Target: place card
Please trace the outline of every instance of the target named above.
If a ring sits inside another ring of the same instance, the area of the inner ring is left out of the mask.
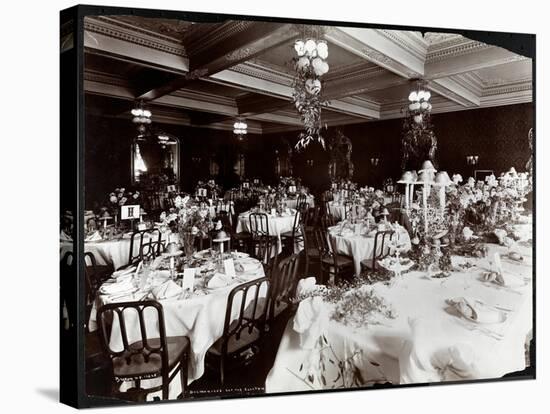
[[[139,223],[137,227],[139,231],[142,231],[147,229],[147,224],[142,222],[143,223]]]
[[[128,220],[139,219],[140,217],[140,205],[123,205],[125,206],[121,206],[121,220]]]
[[[194,280],[196,269],[194,268],[184,268],[182,287],[184,291],[189,290],[187,291],[193,292],[194,284]]]
[[[236,274],[234,262],[232,258],[228,258],[223,261],[224,269],[226,276],[233,278],[236,277]]]

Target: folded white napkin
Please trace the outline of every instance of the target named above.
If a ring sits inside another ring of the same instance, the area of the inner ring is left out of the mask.
[[[446,302],[458,312],[462,316],[466,319],[474,322],[490,324],[504,322],[507,316],[506,313],[500,310],[489,306],[478,300],[461,297],[448,300]]]
[[[102,285],[100,289],[100,293],[108,295],[120,294],[133,291],[135,288],[130,277],[127,278],[123,278],[119,283],[118,279],[116,283],[107,283]]]
[[[127,275],[129,275],[135,272],[136,268],[135,266],[131,266],[114,272],[111,277],[117,279],[122,276]]]
[[[183,289],[173,281],[169,280],[164,283],[158,286],[156,286],[150,291],[156,300],[161,300],[175,297],[180,295]]]
[[[317,289],[316,281],[315,277],[308,277],[306,278],[300,279],[297,285],[296,292],[296,296],[305,295]]]
[[[254,272],[258,270],[260,266],[260,264],[257,260],[252,259],[240,259],[234,263],[237,271],[243,273],[250,273]]]
[[[325,334],[328,327],[329,317],[327,308],[323,301],[321,296],[313,296],[301,301],[299,305],[294,319],[293,326],[294,331],[300,335],[300,346],[304,349],[313,349],[321,336]]]
[[[102,240],[102,238],[98,231],[96,231],[86,237],[85,240],[87,242],[91,242],[98,241]]]
[[[451,346],[437,350],[432,357],[432,362],[441,374],[441,381],[449,381],[471,379],[478,378],[477,357],[473,348],[468,343],[458,343]]]
[[[60,233],[60,240],[63,241],[72,241],[72,237],[66,233],[66,232],[62,230]]]
[[[230,285],[233,281],[233,279],[221,273],[216,273],[210,280],[206,286],[210,289],[215,289],[224,287]]]

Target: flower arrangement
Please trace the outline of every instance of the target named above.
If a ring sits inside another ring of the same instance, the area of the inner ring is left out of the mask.
[[[305,131],[300,133],[298,142],[295,147],[298,149],[305,148],[311,141],[318,141],[325,149],[325,142],[320,133],[321,127],[321,108],[329,103],[321,98],[321,92],[322,86],[321,77],[328,72],[329,68],[328,64],[326,60],[328,56],[328,46],[326,41],[322,40],[314,40],[310,38],[306,40],[297,40],[295,43],[295,50],[297,55],[294,59],[294,66],[296,71],[296,75],[293,84],[294,91],[292,97],[295,106],[305,127]]]
[[[222,190],[221,186],[216,183],[215,180],[211,179],[205,182],[203,181],[198,181],[196,186],[195,189],[195,194],[198,194],[198,190],[201,189],[206,189],[207,191],[207,196],[211,198],[215,198],[220,196],[222,194]]]
[[[102,212],[108,211],[112,216],[117,215],[121,206],[128,204],[142,204],[142,197],[140,191],[130,192],[125,190],[127,189],[120,187],[122,188],[115,188],[113,192],[109,193],[104,207],[101,208]]]
[[[181,238],[185,234],[189,234],[194,236],[203,238],[207,237],[208,233],[213,227],[213,223],[209,216],[209,211],[204,204],[198,203],[189,196],[182,197],[178,195],[174,201],[174,207],[170,209],[168,214],[165,212],[161,212],[160,219],[163,224],[169,226],[173,233],[179,233]]]
[[[406,114],[403,125],[402,148],[402,168],[406,169],[409,162],[415,163],[420,160],[434,160],[437,147],[437,139],[433,130],[433,126],[431,122],[431,104],[423,100],[418,100],[410,103],[406,109]]]
[[[363,285],[345,291],[335,303],[335,307],[331,315],[331,319],[350,326],[359,327],[379,323],[378,319],[379,315],[391,319],[395,318],[394,312],[390,306],[385,302],[383,298],[378,297],[368,285]]]

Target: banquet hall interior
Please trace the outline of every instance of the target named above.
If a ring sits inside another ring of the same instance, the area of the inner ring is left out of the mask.
[[[534,136],[533,61],[529,46],[503,44],[502,37],[450,31],[437,32],[200,17],[181,19],[127,15],[87,16],[84,20],[84,147],[85,353],[86,391],[89,396],[126,401],[190,399],[467,381],[532,376],[534,371],[533,310],[533,158]],[[72,241],[76,236],[72,210],[61,205],[61,266],[68,271],[73,265]],[[68,299],[62,330],[76,330]]]

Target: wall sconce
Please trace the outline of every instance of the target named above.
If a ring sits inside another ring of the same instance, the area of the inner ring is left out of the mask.
[[[309,167],[313,167],[314,163],[314,160],[312,159],[308,159],[306,162],[306,163]]]
[[[371,158],[370,161],[372,166],[378,166],[380,159],[378,158]]]
[[[466,156],[467,165],[469,165],[474,166],[478,164],[479,160],[479,156],[477,155],[468,155],[470,156]]]
[[[197,164],[201,162],[202,160],[202,158],[200,157],[195,156],[191,158],[191,159],[193,163],[197,163]]]

